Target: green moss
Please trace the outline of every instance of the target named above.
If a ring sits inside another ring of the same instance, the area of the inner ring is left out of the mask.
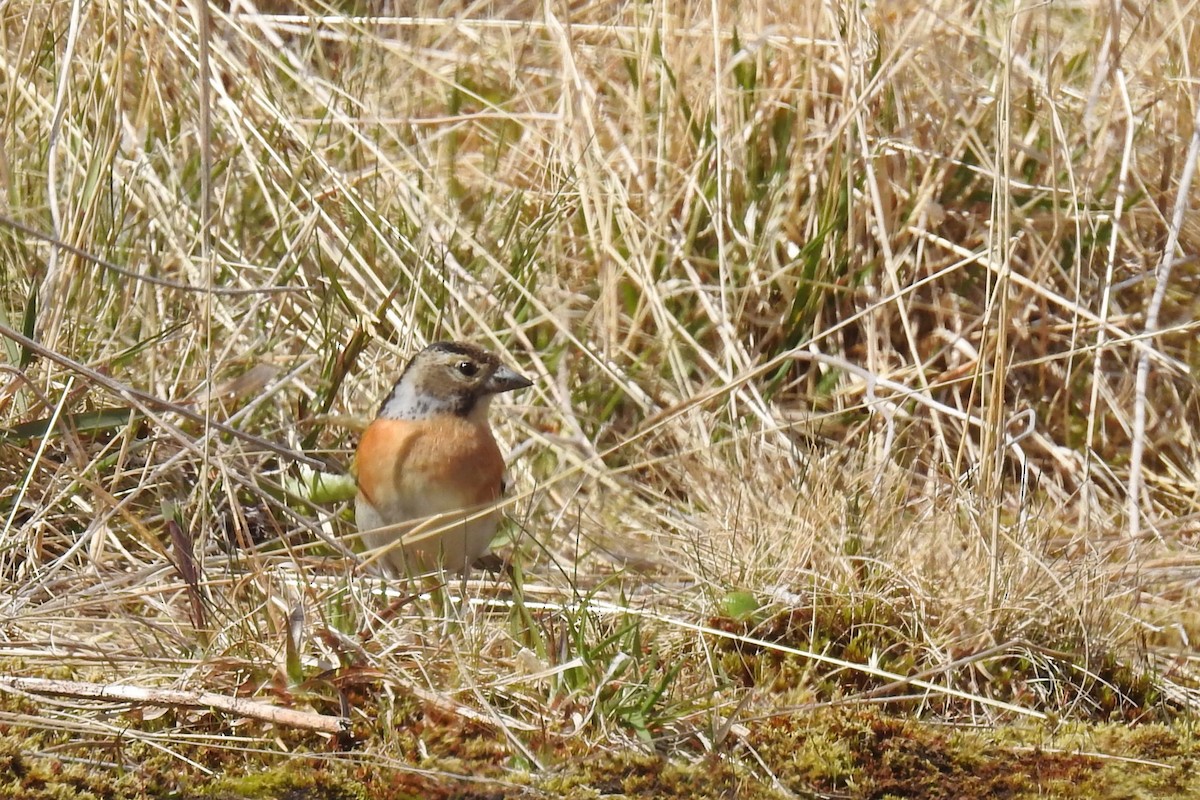
[[[697,760],[670,759],[659,755],[625,751],[580,760],[569,774],[533,781],[537,788],[571,800],[612,796],[659,798],[666,800],[695,798],[699,800],[734,797],[752,800],[781,798],[786,795],[735,761],[710,754]]]
[[[59,758],[46,758],[38,755],[47,737],[39,732],[28,736],[13,734],[0,737],[0,798],[19,798],[23,800],[120,800],[133,800],[147,796],[147,780],[131,771],[102,769],[84,760],[65,763]]]
[[[975,797],[1035,798],[1052,797],[1124,798],[1141,796],[1190,797],[1200,790],[1200,780],[1192,775],[1196,745],[1189,726],[1074,726],[1052,731],[1041,725],[958,729],[934,726],[907,718],[891,717],[868,708],[841,708],[766,720],[753,727],[750,742],[770,769],[789,789],[801,794],[848,793],[855,796],[944,798]],[[1145,753],[1157,753],[1158,759],[1148,759]]]
[[[321,768],[310,763],[301,762],[295,765],[285,763],[262,772],[219,779],[204,789],[203,796],[223,800],[367,800],[369,796],[364,786],[348,779],[345,775],[332,774]]]
[[[930,623],[907,600],[865,594],[861,596],[815,596],[810,606],[787,608],[757,622],[725,615],[709,619],[709,626],[735,635],[715,641],[721,678],[726,684],[760,689],[792,703],[798,688],[808,695],[804,700],[835,701],[880,687],[880,679],[862,670],[830,668],[812,659],[759,644],[763,641],[857,664],[867,664],[897,675],[917,674],[941,668],[941,655],[922,644],[930,639]],[[987,659],[982,670],[967,668],[949,672],[950,685],[973,695],[985,684],[988,697],[1051,714],[1086,717],[1097,722],[1124,720],[1136,723],[1173,720],[1184,710],[1163,696],[1152,673],[1130,662],[1126,653],[1064,633],[1073,629],[1060,620],[1048,619],[1037,625],[1023,625],[1020,645]],[[892,710],[910,708],[941,713],[972,713],[972,702],[944,696],[892,704]]]

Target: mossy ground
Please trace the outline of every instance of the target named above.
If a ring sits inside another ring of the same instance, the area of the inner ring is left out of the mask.
[[[7,724],[0,740],[0,798],[128,800],[183,798],[222,800],[405,800],[409,799],[558,797],[581,800],[600,797],[769,799],[792,797],[909,798],[1094,798],[1101,800],[1124,798],[1194,798],[1200,791],[1200,772],[1195,767],[1200,748],[1192,722],[1132,726],[1105,724],[1000,724],[993,726],[935,724],[873,708],[805,710],[745,723],[746,730],[706,749],[697,743],[668,755],[626,749],[588,754],[568,745],[539,751],[543,770],[513,766],[512,753],[500,746],[485,754],[470,745],[458,724],[442,730],[428,720],[420,721],[420,737],[465,745],[457,752],[452,745],[436,755],[402,764],[365,741],[357,750],[339,753],[322,740],[291,741],[289,754],[233,752],[221,747],[172,743],[171,749],[196,765],[137,744],[122,746],[117,739],[68,745],[65,737],[17,733]],[[496,733],[479,729],[477,736],[495,738]]]

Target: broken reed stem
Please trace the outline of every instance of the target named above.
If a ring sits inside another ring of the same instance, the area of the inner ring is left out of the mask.
[[[0,676],[0,690],[20,694],[52,695],[98,701],[124,702],[156,706],[213,710],[232,715],[255,719],[286,727],[309,730],[332,734],[343,734],[350,729],[350,719],[279,707],[251,699],[227,696],[205,691],[191,691],[110,684],[104,684],[14,676]]]

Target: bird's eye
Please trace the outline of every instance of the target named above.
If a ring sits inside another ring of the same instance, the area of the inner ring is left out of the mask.
[[[472,377],[476,375],[478,371],[478,367],[474,362],[465,360],[460,362],[455,366],[461,374],[467,377]]]

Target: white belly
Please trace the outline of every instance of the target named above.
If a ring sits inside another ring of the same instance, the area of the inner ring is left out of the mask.
[[[440,563],[448,572],[464,572],[480,557],[487,552],[497,529],[500,514],[494,510],[480,514],[481,509],[463,510],[462,498],[434,491],[418,494],[419,500],[403,506],[397,505],[377,510],[360,493],[356,500],[356,520],[363,542],[373,550],[387,548],[377,560],[387,574],[401,575],[435,571]],[[428,518],[440,514],[447,515],[435,521]],[[390,522],[402,523],[388,527]],[[404,543],[392,545],[401,539]]]

